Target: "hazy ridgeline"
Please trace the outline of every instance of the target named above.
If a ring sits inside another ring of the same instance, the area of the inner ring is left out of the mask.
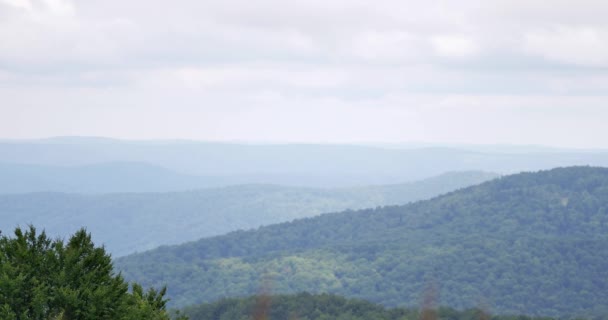
[[[115,259],[116,265],[128,280],[159,288],[167,283],[170,305],[179,307],[229,297],[255,294],[262,279],[272,279],[274,293],[327,292],[368,300],[388,307],[416,305],[426,283],[437,282],[440,294],[438,304],[461,309],[474,307],[483,299],[497,314],[519,314],[596,317],[608,314],[608,237],[608,169],[592,167],[571,167],[495,178],[500,174],[582,164],[608,166],[608,152],[596,151],[503,147],[415,148],[332,145],[258,145],[169,141],[127,141],[85,138],[60,138],[43,140],[0,142],[0,228],[3,232],[32,223],[52,236],[64,237],[85,226],[97,244],[102,244],[116,257],[159,247],[150,251]]]
[[[271,279],[274,293],[327,292],[364,299],[390,306],[417,304],[426,284],[436,282],[439,292],[439,304],[461,309],[475,306],[482,300],[498,314],[527,314],[557,316],[600,316],[608,313],[608,236],[608,168],[572,167],[504,177],[428,200],[406,205],[330,214],[202,240],[178,246],[166,247],[117,259],[116,264],[128,279],[154,286],[169,284],[168,294],[174,307],[227,297],[255,294],[263,278]]]
[[[584,165],[608,166],[608,152],[528,147],[491,146],[487,147],[464,146],[454,147],[378,147],[351,145],[206,143],[183,141],[133,141],[96,138],[56,138],[41,140],[9,141],[0,142],[0,185],[0,192],[50,191],[79,192],[117,192],[176,191],[207,187],[255,183],[318,187],[344,187],[377,184],[401,183],[435,176],[446,172],[476,170],[505,174],[528,170],[548,169],[561,166]],[[34,164],[38,167],[23,167]]]
[[[92,234],[97,243],[104,244],[114,257],[154,248],[161,245],[176,244],[222,234],[239,229],[247,229],[317,215],[321,213],[405,203],[428,198],[495,178],[495,174],[479,172],[462,172],[445,174],[434,178],[404,184],[336,189],[307,188],[266,185],[247,185],[179,192],[155,193],[131,193],[92,195],[53,193],[33,193],[13,195],[0,195],[0,230],[11,230],[18,225],[24,226],[30,223],[44,227],[50,235],[64,237],[80,227],[86,227]]]

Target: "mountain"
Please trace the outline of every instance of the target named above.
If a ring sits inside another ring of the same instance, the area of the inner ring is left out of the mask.
[[[145,192],[162,192],[190,190],[221,185],[228,182],[220,178],[214,177],[203,177],[181,174],[156,166],[145,163],[117,162],[77,166],[58,166],[0,163],[0,194],[10,194],[40,192],[89,193]]]
[[[368,300],[388,306],[416,305],[421,294],[430,283],[438,287],[439,304],[461,309],[487,303],[495,313],[561,316],[596,316],[608,313],[608,168],[570,167],[508,176],[431,199],[410,204],[329,214],[201,240],[177,246],[168,246],[118,259],[114,263],[126,278],[154,286],[168,284],[173,305],[180,306],[226,297],[253,294],[265,279],[269,279],[273,293],[290,293],[303,291],[332,293]]]
[[[52,166],[81,166],[120,162],[147,163],[183,174],[219,178],[218,185],[251,184],[277,184],[295,186],[326,187],[343,187],[398,183],[423,179],[447,172],[477,170],[504,174],[530,170],[538,170],[561,166],[584,165],[608,166],[608,151],[568,150],[533,147],[477,147],[461,146],[453,147],[431,146],[411,147],[311,144],[264,144],[222,143],[170,140],[135,141],[79,137],[65,137],[52,139],[13,141],[8,140],[0,141],[0,162],[7,163]]]
[[[265,185],[248,185],[180,192],[158,193],[127,193],[96,195],[53,193],[33,193],[13,195],[0,195],[0,230],[11,230],[16,226],[31,223],[37,226],[43,226],[50,235],[64,237],[74,230],[84,226],[94,235],[96,242],[104,244],[109,252],[116,256],[147,250],[165,244],[175,244],[221,234],[240,229],[249,229],[261,226],[329,212],[391,204],[402,204],[412,201],[430,198],[440,194],[495,178],[495,174],[479,172],[461,172],[446,174],[421,181],[403,184],[340,189],[322,189]],[[122,176],[99,176],[98,190],[114,179],[124,182],[118,187],[127,188],[133,175],[126,174]],[[162,181],[149,181],[149,188],[158,187]],[[83,176],[84,181],[94,177]]]

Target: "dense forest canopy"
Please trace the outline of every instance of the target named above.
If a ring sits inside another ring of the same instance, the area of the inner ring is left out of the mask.
[[[202,240],[178,246],[166,247],[118,259],[117,265],[127,278],[151,285],[169,284],[168,294],[176,305],[181,306],[225,297],[255,293],[262,278],[270,277],[275,293],[307,291],[336,293],[350,297],[363,298],[389,306],[411,306],[416,302],[426,282],[435,281],[439,286],[441,304],[462,309],[474,306],[482,298],[498,313],[561,316],[587,316],[608,313],[608,237],[608,169],[589,167],[570,167],[532,173],[524,173],[505,177],[444,195],[431,200],[400,206],[392,206],[330,214]]]
[[[551,318],[508,315],[491,315],[488,310],[477,308],[460,311],[450,308],[441,307],[437,308],[433,305],[424,306],[420,309],[394,308],[388,308],[362,300],[344,298],[339,296],[328,294],[313,295],[305,292],[291,295],[259,295],[242,298],[227,298],[211,303],[202,304],[185,308],[184,312],[193,320],[256,320],[260,319],[327,320],[461,320],[551,320]]]

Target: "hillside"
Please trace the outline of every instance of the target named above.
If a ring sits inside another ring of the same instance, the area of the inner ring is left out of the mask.
[[[97,243],[102,243],[115,257],[154,248],[161,245],[176,244],[225,233],[240,229],[249,229],[261,226],[350,208],[355,209],[391,204],[402,204],[412,201],[425,199],[460,188],[480,183],[497,176],[493,174],[480,172],[459,172],[446,174],[421,181],[403,184],[342,189],[321,189],[263,185],[247,185],[183,192],[159,193],[133,193],[94,195],[51,193],[36,193],[13,195],[0,195],[0,230],[11,230],[18,225],[24,226],[29,223],[44,227],[50,235],[64,237],[73,230],[84,226],[93,234]]]
[[[421,293],[429,282],[437,283],[441,304],[457,308],[468,308],[484,301],[497,313],[561,316],[576,315],[584,316],[606,314],[608,304],[608,168],[571,167],[509,176],[457,191],[429,200],[406,205],[329,214],[261,228],[257,230],[236,232],[178,246],[166,247],[116,260],[116,264],[127,278],[151,285],[168,284],[174,305],[181,306],[224,297],[255,293],[262,279],[271,279],[274,292],[283,293],[304,291],[334,293],[368,300],[390,306],[416,304]]]
[[[65,137],[52,139],[0,141],[0,161],[6,163],[64,167],[97,165],[105,163],[146,163],[183,174],[201,176],[216,182],[215,186],[242,184],[273,184],[315,187],[345,187],[399,183],[424,179],[447,172],[478,170],[503,174],[565,166],[582,165],[608,166],[608,152],[604,150],[593,151],[561,149],[500,147],[450,146],[429,147],[425,146],[405,147],[350,145],[212,143],[206,142],[171,140],[137,141],[79,137]],[[0,184],[5,180],[0,175]]]

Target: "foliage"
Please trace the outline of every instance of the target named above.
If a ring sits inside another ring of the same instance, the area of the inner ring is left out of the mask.
[[[477,308],[460,311],[450,308],[441,307],[437,309],[425,309],[421,310],[402,308],[393,308],[389,309],[363,300],[349,299],[329,294],[322,294],[314,295],[307,293],[300,293],[291,295],[276,295],[264,297],[269,301],[266,312],[269,319],[326,320],[332,319],[345,320],[416,320],[420,319],[439,320],[551,320],[551,318],[534,318],[522,316],[490,316],[485,310]],[[260,308],[260,296],[251,296],[244,298],[225,298],[215,302],[202,304],[185,308],[185,312],[192,320],[257,320],[256,310]],[[432,317],[425,317],[426,313]]]
[[[37,234],[35,227],[31,226],[26,231],[17,227],[13,238],[1,234],[0,241],[0,319],[28,320],[33,319],[67,319],[71,320],[116,319],[132,320],[137,319],[165,320],[169,318],[165,310],[165,289],[158,291],[151,289],[144,293],[141,286],[134,284],[132,293],[128,293],[128,285],[121,275],[114,275],[110,256],[106,254],[104,248],[94,246],[90,235],[83,229],[79,230],[65,243],[60,240],[51,240],[44,232]]]
[[[115,262],[127,277],[151,285],[170,284],[168,294],[177,307],[225,297],[254,294],[263,278],[271,279],[274,293],[327,292],[365,299],[388,306],[411,306],[416,304],[428,281],[437,282],[441,304],[461,309],[473,307],[483,300],[499,313],[562,316],[591,316],[608,314],[608,199],[608,168],[572,167],[505,177],[429,200],[402,206],[393,206],[323,215],[247,231],[242,231],[172,247],[167,247],[119,259]]]

